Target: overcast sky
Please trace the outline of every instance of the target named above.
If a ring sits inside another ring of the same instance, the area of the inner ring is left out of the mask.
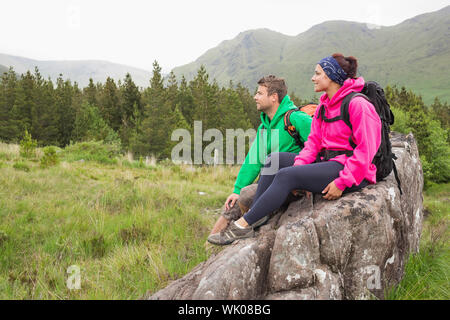
[[[132,0],[0,0],[0,23],[1,36],[0,43],[0,53],[16,55],[39,60],[105,60],[150,70],[155,58],[163,68],[163,72],[168,72],[174,67],[194,61],[207,50],[216,46],[224,40],[232,39],[243,31],[259,28],[267,28],[289,35],[296,35],[323,21],[332,20],[341,20],[365,22],[386,26],[394,25],[420,14],[438,10],[450,4],[450,0],[386,0],[368,1],[322,0],[318,1],[272,0],[221,0],[164,0],[154,1]]]

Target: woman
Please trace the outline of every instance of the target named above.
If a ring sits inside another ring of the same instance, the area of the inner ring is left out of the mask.
[[[362,97],[356,97],[352,99],[349,105],[350,120],[353,130],[348,127],[342,120],[331,122],[323,121],[340,116],[340,107],[345,96],[352,92],[360,92],[364,85],[364,78],[356,77],[357,69],[357,59],[353,57],[345,57],[341,54],[336,53],[321,60],[315,67],[315,73],[312,78],[315,92],[324,92],[320,99],[320,105],[317,109],[313,120],[310,134],[304,148],[298,155],[293,153],[276,153],[269,156],[264,167],[269,168],[278,165],[279,170],[275,173],[271,170],[262,171],[257,191],[250,210],[241,218],[232,224],[222,233],[210,236],[207,241],[217,244],[226,245],[237,239],[252,237],[254,233],[253,228],[267,221],[269,214],[281,206],[291,191],[299,189],[315,193],[322,193],[327,200],[336,200],[344,193],[358,190],[370,184],[376,183],[376,166],[371,162],[379,147],[381,139],[381,121],[373,105]],[[353,148],[350,141],[354,143]]]

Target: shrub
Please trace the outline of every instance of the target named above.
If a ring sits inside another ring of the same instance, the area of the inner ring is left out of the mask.
[[[44,155],[41,159],[40,166],[43,168],[47,168],[51,166],[55,166],[55,165],[59,164],[59,158],[57,153],[55,147],[51,146],[47,147],[45,147],[43,151],[44,151]]]
[[[442,127],[439,121],[433,119],[419,106],[412,106],[409,112],[397,107],[391,107],[395,117],[395,122],[391,129],[405,134],[412,132],[417,142],[424,175],[425,190],[433,183],[445,183],[450,181],[450,147],[448,143],[448,131]]]
[[[102,141],[113,144],[120,143],[120,139],[118,134],[110,127],[108,125],[104,119],[103,119],[97,106],[92,105],[88,103],[83,103],[77,113],[74,126],[74,136],[75,140],[80,141],[89,141],[93,140],[98,141]]]
[[[13,168],[27,172],[31,171],[30,170],[30,168],[26,163],[22,162],[16,162],[13,166]]]
[[[31,133],[30,135],[26,129],[22,140],[20,142],[20,154],[22,157],[29,158],[33,157],[35,154],[35,149],[37,145],[37,141],[33,139],[32,140]]]
[[[428,140],[427,138],[426,142],[429,147],[427,157],[429,163],[430,169],[430,173],[428,177],[431,181],[439,183],[445,183],[450,181],[450,147],[447,141],[447,136],[448,132],[440,126],[440,123],[436,120],[431,120],[428,128],[429,132]]]
[[[409,118],[407,112],[399,108],[392,106],[391,105],[391,109],[394,115],[394,119],[395,119],[394,123],[391,127],[391,131],[394,131],[402,133],[407,134],[413,130],[408,126],[408,120]]]
[[[79,142],[68,146],[64,149],[63,154],[65,160],[70,161],[77,161],[81,160],[92,161],[96,161],[102,163],[112,164],[117,162],[116,157],[120,155],[120,144],[116,143],[105,143],[102,141],[91,141],[87,142]]]

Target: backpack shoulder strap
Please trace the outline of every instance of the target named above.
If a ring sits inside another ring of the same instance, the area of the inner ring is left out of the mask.
[[[363,97],[365,99],[370,102],[370,100],[367,96],[362,93],[358,92],[353,92],[344,97],[344,98],[341,104],[341,117],[344,122],[352,131],[353,132],[352,124],[350,121],[349,109],[349,105],[352,99],[359,96],[359,97]],[[349,142],[353,149],[355,149],[356,145],[353,140],[351,135],[349,138]]]
[[[297,107],[296,109],[291,109],[287,111],[284,115],[284,127],[287,132],[293,137],[297,145],[299,145],[303,150],[304,146],[304,142],[301,139],[299,132],[296,130],[295,126],[291,124],[290,118],[292,113],[301,109]]]
[[[322,119],[322,121],[329,122],[334,122],[339,120],[343,120],[342,115],[343,117],[342,111],[340,115],[333,118],[327,118],[325,114],[325,108],[323,104],[322,104],[318,107],[320,108],[317,117],[318,120],[320,116]]]
[[[352,130],[352,125],[350,121],[349,109],[349,105],[352,99],[356,97],[362,97],[368,101],[371,102],[369,98],[365,95],[363,93],[357,92],[353,92],[344,97],[344,98],[341,105],[341,113],[342,119]]]
[[[295,111],[297,110],[295,109],[289,109],[284,115],[284,120],[285,130],[286,130],[290,133],[292,127],[293,127],[291,122],[290,119],[291,114]],[[294,130],[296,129],[294,128],[293,128]]]

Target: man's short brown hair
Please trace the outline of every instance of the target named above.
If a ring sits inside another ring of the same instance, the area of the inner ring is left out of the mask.
[[[277,77],[273,75],[267,75],[269,76],[265,76],[258,81],[258,85],[267,87],[268,96],[272,95],[273,93],[277,93],[278,97],[278,102],[281,103],[281,102],[286,95],[287,93],[287,87],[284,79],[282,78]]]

